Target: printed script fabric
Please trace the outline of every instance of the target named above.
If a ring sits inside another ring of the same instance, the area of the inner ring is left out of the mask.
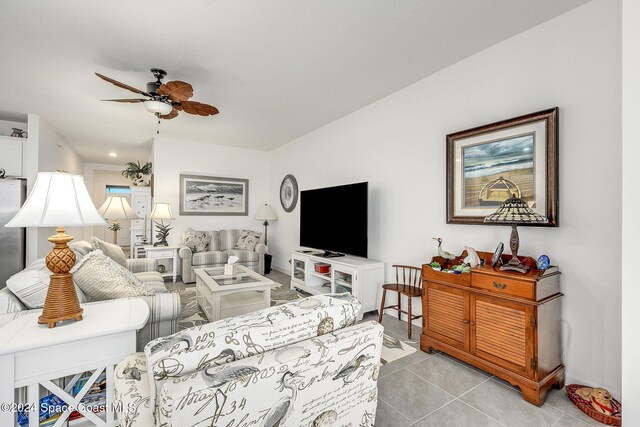
[[[255,352],[246,349],[244,358],[231,357],[232,352],[225,352],[224,347],[233,344],[241,335],[228,335],[229,341],[220,342],[200,336],[203,348],[190,347],[194,356],[199,356],[203,365],[189,373],[165,378],[159,388],[160,395],[156,405],[151,387],[154,381],[148,366],[149,360],[142,352],[128,357],[115,368],[115,400],[126,411],[118,414],[121,426],[133,427],[162,426],[192,427],[205,425],[226,426],[350,426],[373,427],[377,402],[377,383],[383,334],[383,327],[374,321],[343,327],[337,322],[332,329],[327,321],[321,325],[327,307],[335,307],[330,300],[311,316],[320,321],[311,337],[300,340],[295,327],[275,340],[283,344],[267,350]],[[270,330],[269,322],[250,326],[250,332],[265,328]],[[229,356],[211,360],[207,357],[217,346],[219,354]],[[303,308],[315,303],[314,297],[284,305],[292,306],[301,301],[309,301]],[[272,309],[263,310],[267,318],[278,318]],[[241,321],[227,324],[226,333],[233,329],[230,324],[245,323]],[[299,308],[284,311],[295,315]],[[184,354],[180,354],[173,360],[180,361]],[[213,337],[217,330],[207,330]]]

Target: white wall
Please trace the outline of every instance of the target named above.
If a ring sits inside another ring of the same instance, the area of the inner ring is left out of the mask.
[[[569,379],[607,387],[617,395],[621,389],[620,279],[621,231],[621,140],[620,121],[621,107],[620,2],[597,0],[494,46],[398,92],[270,152],[270,203],[278,208],[278,219],[271,228],[270,249],[277,267],[288,270],[288,252],[299,247],[299,209],[287,214],[279,206],[277,189],[287,172],[296,176],[301,190],[368,180],[370,186],[369,257],[387,262],[387,277],[392,263],[421,265],[437,252],[432,236],[442,236],[445,250],[460,253],[466,244],[480,250],[493,250],[499,241],[508,242],[509,227],[457,225],[445,225],[445,136],[449,133],[556,106],[560,106],[560,228],[520,228],[521,253],[536,257],[546,252],[562,272],[564,358]]]
[[[154,191],[154,202],[170,202],[176,220],[172,222],[173,229],[170,233],[168,240],[170,244],[179,244],[181,232],[189,227],[199,230],[214,230],[234,228],[243,228],[255,230],[262,230],[261,222],[253,218],[260,205],[266,202],[268,178],[267,152],[173,139],[161,136],[155,138],[153,147]],[[179,177],[180,173],[249,179],[249,197],[248,216],[179,216],[179,199],[180,187]]]
[[[636,357],[640,354],[640,342],[638,338],[638,326],[640,322],[640,312],[636,303],[640,300],[640,289],[638,285],[637,272],[636,246],[640,235],[640,225],[637,214],[640,210],[640,201],[637,185],[640,179],[637,162],[640,157],[640,147],[638,139],[640,132],[640,58],[640,35],[637,24],[640,20],[640,3],[636,0],[622,0],[622,86],[623,90],[622,119],[622,191],[625,196],[622,203],[622,363],[624,414],[624,426],[640,425],[640,366]]]
[[[38,172],[50,172],[58,170],[64,170],[70,173],[84,175],[84,161],[66,143],[47,122],[37,115],[28,114],[28,127],[29,139],[26,152],[26,173],[28,190],[30,191],[34,184]],[[55,228],[27,228],[27,265],[38,258],[46,256],[52,247],[47,238],[55,234]],[[80,239],[83,235],[83,227],[68,227],[66,233]]]

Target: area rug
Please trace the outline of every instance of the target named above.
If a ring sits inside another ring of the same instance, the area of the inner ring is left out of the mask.
[[[201,325],[210,322],[196,301],[196,291],[194,287],[176,289],[180,296],[182,308],[178,321],[178,329],[183,330],[192,327]],[[381,361],[382,365],[388,363],[409,355],[417,351],[416,349],[408,344],[389,335],[384,334]],[[282,284],[276,282],[272,285],[271,294],[271,306],[279,305],[308,296],[310,296],[297,290],[284,287]]]
[[[381,364],[385,364],[404,357],[409,355],[417,351],[416,349],[408,344],[386,334],[383,334],[383,343],[381,359]]]
[[[196,326],[199,326],[205,323],[209,323],[208,319],[196,301],[196,291],[194,287],[176,289],[180,296],[181,302],[181,312],[178,321],[178,329],[181,330]],[[280,283],[274,282],[271,289],[271,306],[279,305],[301,298],[306,296],[293,289],[286,288]]]

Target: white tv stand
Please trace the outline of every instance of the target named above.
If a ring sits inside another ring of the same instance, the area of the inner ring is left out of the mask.
[[[291,251],[291,286],[311,294],[350,292],[362,303],[362,313],[377,310],[377,295],[384,281],[384,262],[359,257],[349,256],[326,258],[322,256],[323,251],[311,251],[307,253],[300,251]],[[316,272],[314,266],[319,263],[329,264],[329,272],[325,274]]]

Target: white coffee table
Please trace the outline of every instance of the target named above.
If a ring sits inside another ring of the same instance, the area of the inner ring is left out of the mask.
[[[99,416],[87,410],[80,410],[88,425],[113,426],[117,425],[112,408],[113,400],[113,383],[114,365],[136,350],[136,332],[145,325],[149,316],[149,307],[144,301],[138,299],[122,300],[83,305],[83,321],[60,324],[49,330],[46,325],[36,323],[41,310],[34,310],[30,313],[16,319],[0,328],[0,407],[0,426],[15,426],[15,415],[14,389],[27,386],[27,406],[38,408],[40,386],[55,394],[71,406],[76,407],[82,397],[102,372],[106,370],[106,410]],[[71,388],[84,372],[93,372],[90,378],[74,398],[70,394]],[[29,411],[29,427],[39,426],[38,416],[39,410]],[[62,389],[56,379],[73,376],[71,382]],[[71,412],[62,415],[66,419]]]
[[[197,301],[210,321],[218,320],[270,307],[270,292],[273,281],[241,265],[236,266],[237,273],[232,276],[224,276],[224,267],[217,267],[198,269],[193,270],[196,276],[196,291]]]

